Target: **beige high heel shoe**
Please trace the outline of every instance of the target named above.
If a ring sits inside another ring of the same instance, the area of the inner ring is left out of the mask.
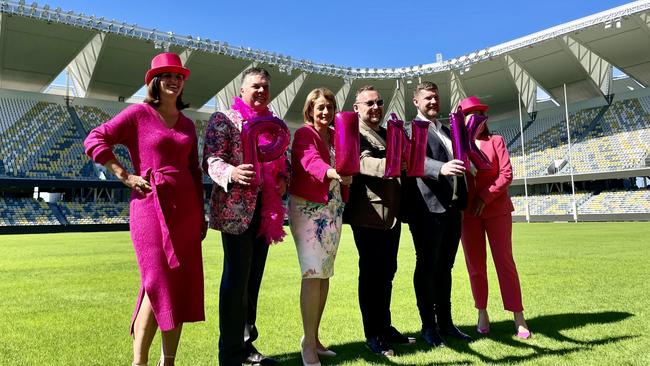
[[[321,362],[319,361],[315,363],[309,363],[305,361],[303,352],[304,346],[304,336],[303,336],[300,341],[300,345],[301,351],[300,350],[302,362],[304,366],[321,366]]]
[[[163,366],[167,364],[168,363],[164,360],[171,359],[171,360],[175,359],[175,355],[161,355],[161,359],[158,361],[157,366]]]

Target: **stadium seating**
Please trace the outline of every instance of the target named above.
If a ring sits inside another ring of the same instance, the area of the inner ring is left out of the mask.
[[[572,156],[575,172],[593,172],[612,171],[640,167],[650,145],[650,114],[645,111],[637,98],[613,103],[601,121],[594,129],[590,130],[583,140],[574,146]]]
[[[9,108],[16,107],[13,109],[3,110],[3,128],[1,134],[0,156],[4,168],[2,174],[7,176],[27,178],[60,179],[88,179],[93,177],[89,176],[88,161],[83,153],[80,133],[71,121],[67,112],[63,106],[54,103],[40,102],[31,103],[27,101],[9,101],[5,99],[4,103]]]
[[[129,223],[129,205],[127,202],[113,203],[104,203],[100,202],[88,203],[58,202],[57,205],[69,223],[73,225],[98,224],[104,224]]]
[[[596,195],[580,206],[579,212],[585,214],[600,214],[623,213],[646,213],[650,214],[650,190],[625,191],[614,191],[602,192]]]
[[[528,203],[530,215],[565,215],[574,213],[572,205],[573,199],[571,194],[567,194],[555,193],[557,194],[537,195],[528,196]],[[515,196],[511,197],[515,210],[513,215],[525,215],[525,207],[524,203],[525,197],[521,196]],[[576,193],[576,201],[578,206],[586,200],[588,200],[591,195],[590,193]]]
[[[88,132],[102,123],[107,121],[117,114],[121,110],[116,110],[112,109],[102,108],[94,106],[74,106],[74,109],[77,114],[82,122],[83,125],[86,132]]]
[[[47,203],[30,199],[0,198],[0,226],[25,226],[48,225],[60,225],[60,221],[56,217]]]
[[[24,117],[28,112],[34,108],[37,102],[33,100],[20,99],[0,98],[0,132],[3,132],[8,129],[17,121]]]
[[[109,120],[117,114],[121,110],[101,108],[93,106],[75,106],[74,108],[81,121],[86,133],[90,132],[94,128],[103,123]],[[113,147],[114,154],[128,171],[133,171],[132,164],[128,150],[124,145],[117,145]],[[105,177],[110,180],[116,180],[118,179],[111,174],[106,174]]]
[[[615,101],[608,109],[602,106],[584,109],[570,114],[570,123],[572,143],[571,159],[574,172],[579,173],[606,172],[639,167],[643,165],[645,157],[650,151],[650,96]],[[526,151],[526,174],[530,177],[547,175],[547,167],[556,159],[569,160],[565,117],[561,112],[538,119],[524,132],[524,143]],[[522,177],[524,173],[523,159],[519,139],[512,140],[519,128],[511,127],[519,122],[513,120],[493,132],[503,135],[510,144],[509,149],[515,177]],[[568,174],[572,166],[568,164],[559,172]],[[600,119],[596,118],[603,109],[607,109]]]
[[[578,214],[634,214],[645,213],[650,214],[650,190],[644,189],[645,190],[625,191],[606,191],[599,194],[585,193],[576,193],[576,202]],[[528,202],[530,215],[569,215],[573,214],[572,203],[573,199],[571,194],[556,193],[547,195],[534,195],[528,196]],[[524,196],[512,196],[511,198],[515,209],[512,215],[525,215]]]

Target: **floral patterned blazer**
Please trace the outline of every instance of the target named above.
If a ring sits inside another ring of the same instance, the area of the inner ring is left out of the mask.
[[[203,160],[202,165],[203,169],[212,179],[214,183],[210,200],[210,214],[209,218],[210,228],[231,234],[241,234],[248,228],[253,216],[260,187],[233,185],[230,180],[231,173],[235,167],[243,163],[243,156],[241,136],[242,124],[246,123],[238,111],[231,109],[225,112],[216,112],[210,118],[206,128],[203,152]]]

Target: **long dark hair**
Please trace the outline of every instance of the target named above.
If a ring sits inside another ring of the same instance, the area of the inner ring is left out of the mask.
[[[492,136],[492,134],[489,129],[487,123],[484,123],[482,132],[476,137],[483,138],[488,138],[486,137]]]
[[[160,75],[155,75],[152,80],[147,87],[147,95],[143,101],[156,109],[160,104]],[[183,91],[181,91],[176,100],[176,107],[179,111],[189,107],[189,103],[183,103],[182,97]]]

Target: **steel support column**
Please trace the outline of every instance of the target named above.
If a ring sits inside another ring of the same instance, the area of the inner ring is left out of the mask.
[[[282,92],[271,101],[270,107],[279,118],[284,119],[290,107],[303,84],[308,74],[301,72]]]
[[[94,71],[100,56],[106,35],[105,33],[97,33],[91,40],[75,58],[70,63],[67,67],[68,70],[73,77],[73,81],[77,95],[80,97],[85,97],[87,93],[93,78]]]
[[[258,65],[255,61],[247,66],[238,74],[225,86],[215,95],[216,109],[220,111],[224,111],[230,108],[231,105],[235,96],[239,96],[240,92],[241,83],[241,79],[245,70]]]
[[[600,90],[603,96],[605,97],[611,94],[612,82],[612,65],[608,62],[579,42],[568,36],[563,36],[561,39],[566,48],[571,52],[590,77],[593,82]]]
[[[467,94],[460,78],[457,71],[453,70],[450,73],[450,87],[451,91],[450,102],[450,111],[454,111],[459,104],[461,100],[467,97]]]

